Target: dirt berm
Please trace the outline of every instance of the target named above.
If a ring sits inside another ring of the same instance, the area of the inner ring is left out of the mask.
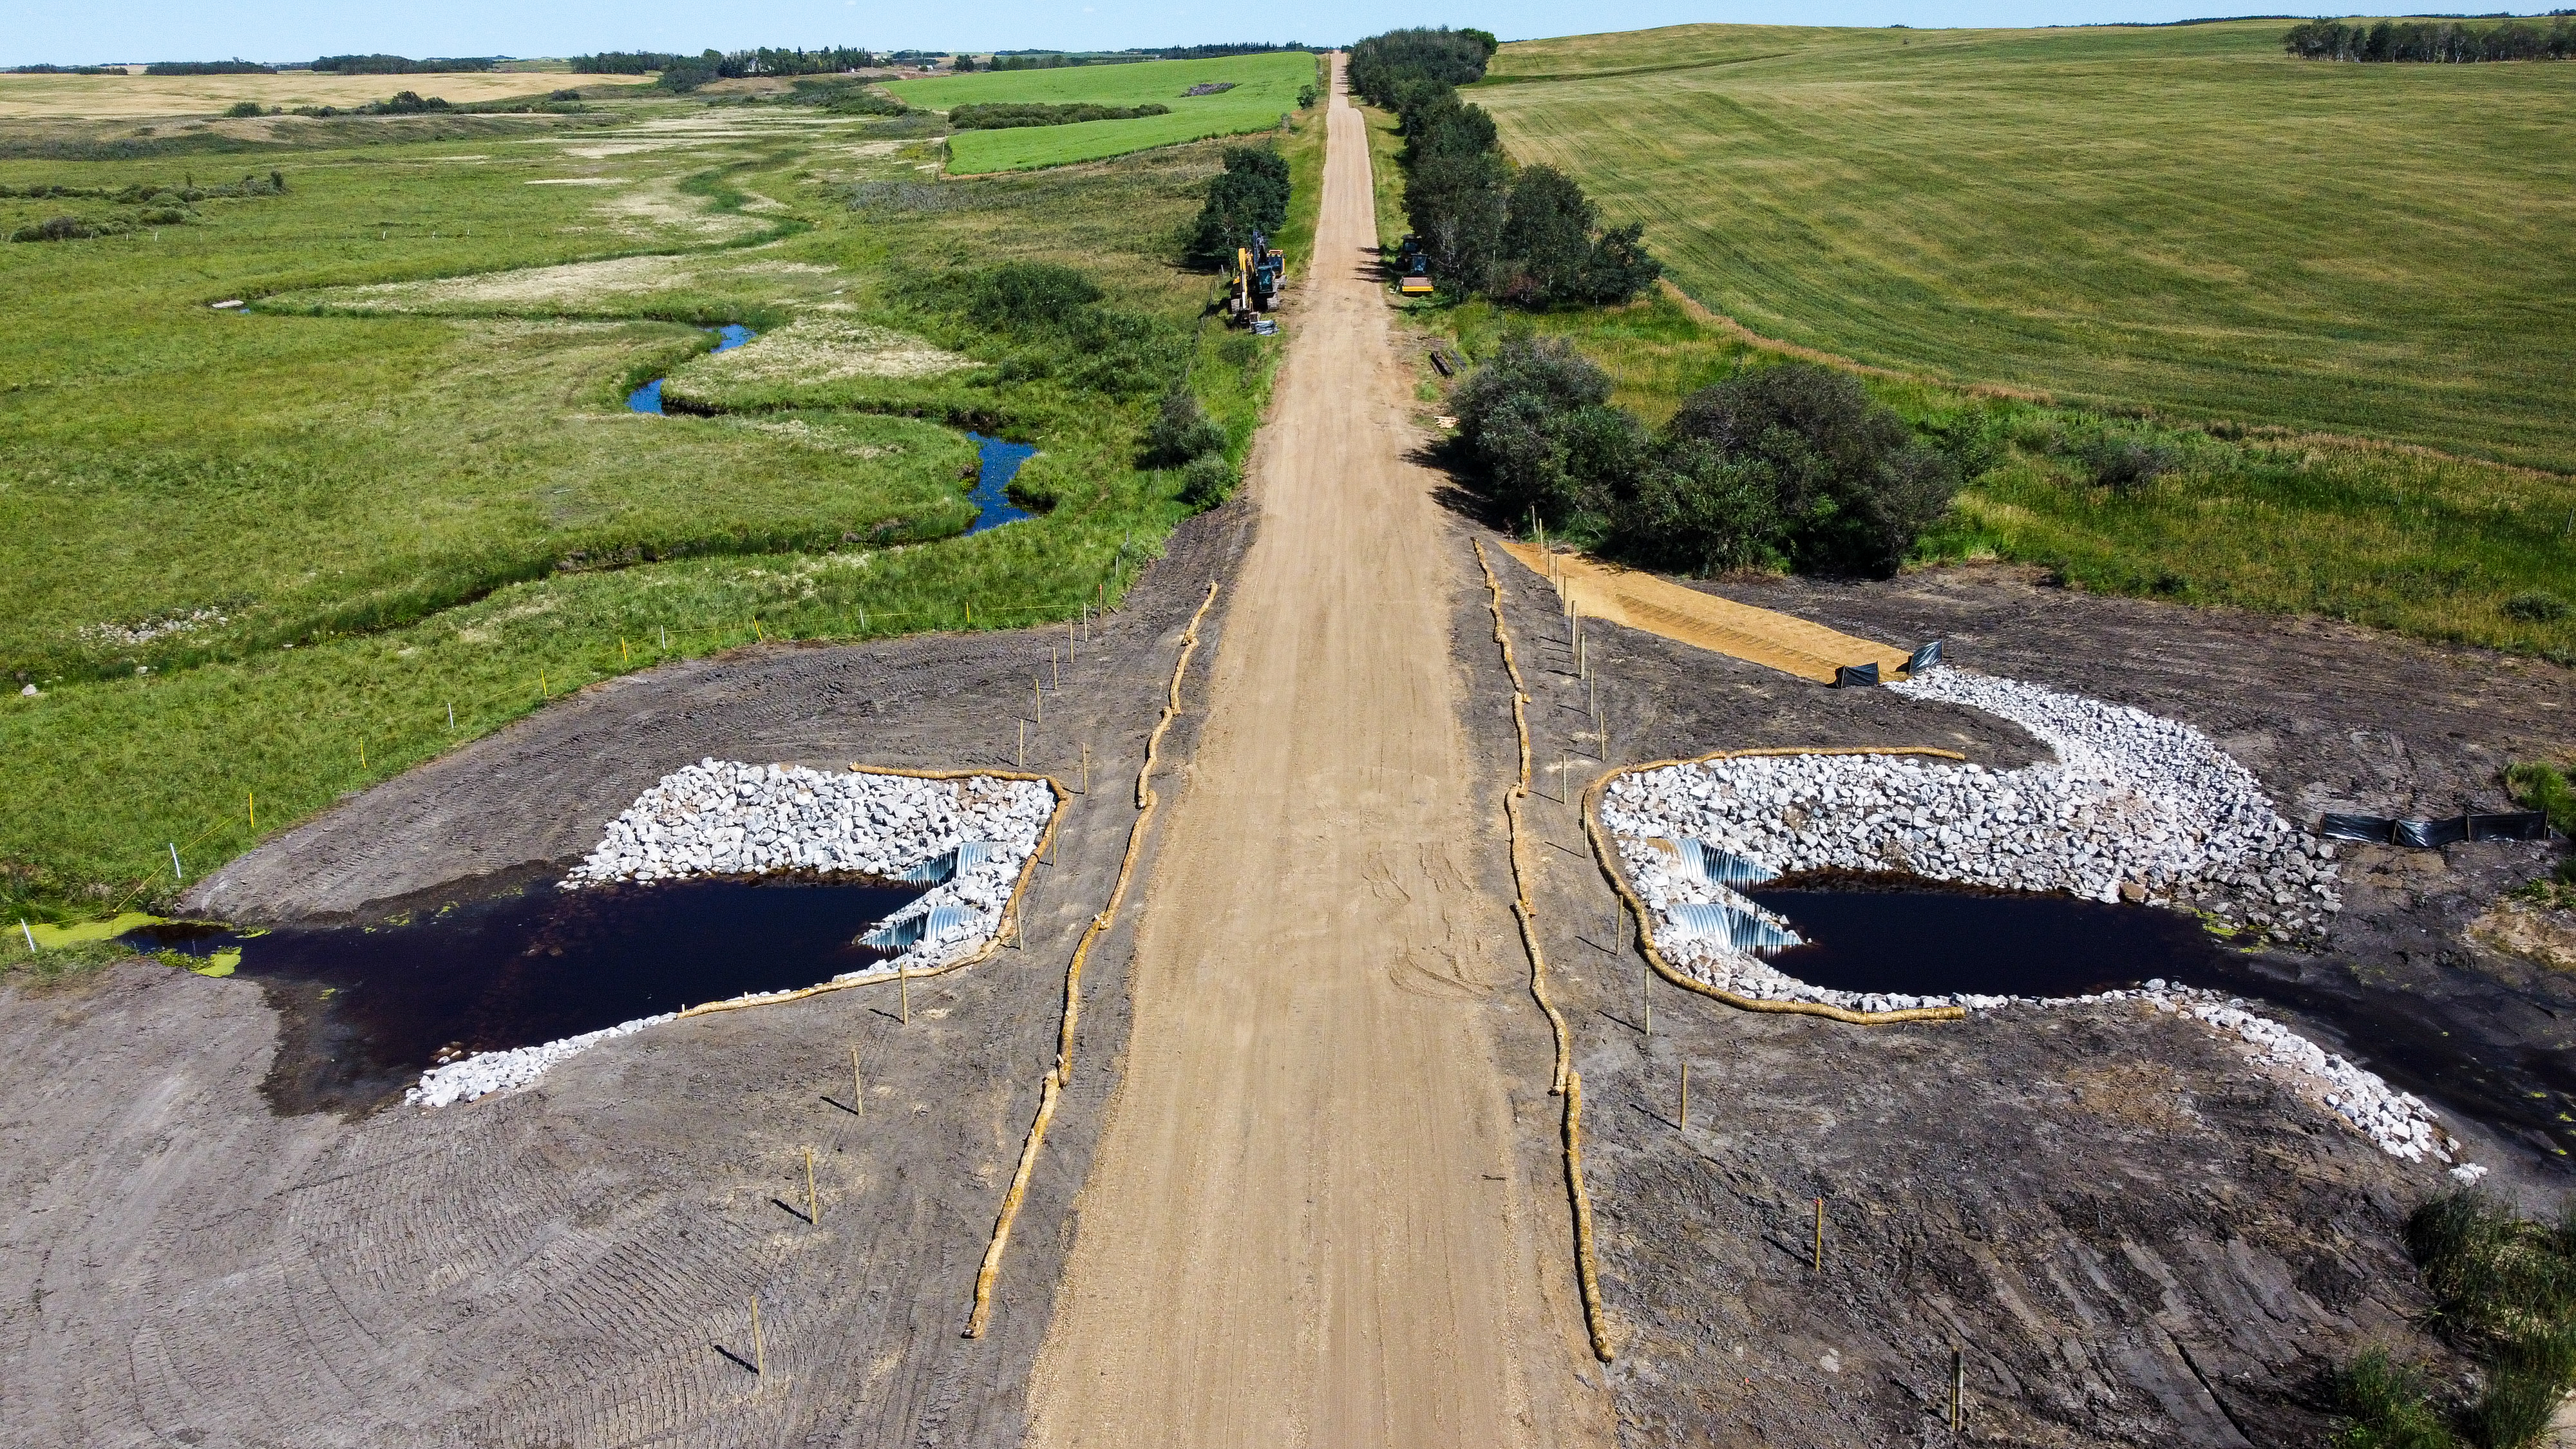
[[[135,964],[53,994],[0,993],[0,1212],[9,1224],[0,1263],[0,1443],[70,1445],[1016,1444],[1027,1377],[1060,1278],[1070,1201],[1087,1168],[1127,1023],[1124,927],[1092,953],[1077,1065],[1021,1215],[987,1339],[961,1339],[976,1272],[1055,1047],[1065,967],[1081,926],[1104,902],[1134,816],[1133,779],[1186,623],[1211,578],[1231,578],[1253,524],[1237,504],[1190,522],[1070,668],[1031,738],[1030,765],[1073,782],[1080,741],[1090,741],[1095,790],[1070,804],[1056,864],[1039,872],[1027,948],[913,987],[911,1027],[898,1028],[890,986],[675,1023],[579,1055],[527,1091],[434,1111],[275,1115],[261,1093],[286,1026],[257,985]],[[772,648],[679,665],[606,684],[362,796],[235,863],[203,888],[204,907],[241,920],[380,913],[555,877],[645,785],[702,756],[839,768],[852,761],[932,769],[1011,764],[1030,685],[1060,633],[939,635],[849,648]],[[1205,675],[1195,673],[1163,759],[1184,762],[1194,746]],[[846,1111],[850,1043],[862,1045],[870,1088],[864,1120]],[[821,1223],[801,1220],[804,1148],[818,1148]],[[750,1297],[758,1294],[768,1375],[751,1374]],[[1222,598],[1202,638],[1222,639]]]
[[[2017,1010],[1955,1022],[1872,1027],[1734,1011],[1657,982],[1647,1034],[1638,955],[1610,937],[1612,901],[1571,809],[1541,798],[1529,817],[1546,834],[1538,911],[1578,1046],[1605,1289],[1623,1349],[1612,1373],[1625,1442],[1643,1444],[2299,1445],[2330,1433],[2327,1373],[2364,1346],[2381,1343],[2450,1377],[2466,1367],[2414,1325],[2425,1308],[2396,1232],[2406,1210],[2449,1185],[2436,1166],[2399,1163],[2195,1025],[2132,1007]],[[1700,586],[1896,645],[1942,636],[1961,664],[2132,704],[2204,728],[2255,771],[2293,819],[2327,808],[2433,815],[2504,807],[2495,774],[2506,760],[2570,747],[2566,672],[2327,625],[2083,596],[2015,569],[1967,567],[1850,586],[1736,578]],[[2462,927],[2538,865],[2533,846],[2475,845],[2434,852],[2358,851],[2345,907],[2322,954],[2264,956],[2265,969],[2316,991],[2374,994],[2482,1043],[2547,1084],[2569,1080],[2568,978],[2474,944]],[[2000,720],[1873,690],[1834,690],[1626,629],[1590,633],[1614,763],[1758,746],[1882,743],[1945,745],[1993,767],[2027,762],[2033,742]],[[1551,594],[1527,569],[1502,568],[1547,776],[1570,753],[1578,790],[1601,770]],[[2445,1117],[2511,1193],[2542,1207],[2572,1185],[2550,1143]],[[1467,600],[1454,625],[1482,676],[1476,697],[1492,749],[1511,747],[1508,692],[1480,600]],[[1946,1425],[1954,1351],[1964,1356],[1968,1421],[1955,1439]],[[2328,1046],[2371,1052],[2294,1011],[2280,1014]],[[1692,1121],[1677,1128],[1679,1066],[1691,1065]],[[1827,1208],[1823,1268],[1813,1261],[1816,1199]]]

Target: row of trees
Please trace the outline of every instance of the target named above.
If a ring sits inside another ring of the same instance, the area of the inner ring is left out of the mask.
[[[267,64],[236,59],[224,61],[156,62],[145,66],[144,74],[151,76],[194,76],[240,74],[273,74],[276,68]]]
[[[1348,57],[1347,75],[1353,91],[1382,109],[1401,111],[1412,91],[1422,88],[1454,88],[1479,81],[1500,42],[1491,32],[1471,28],[1441,29],[1412,28],[1390,31],[1358,42]]]
[[[492,71],[501,59],[494,57],[432,58],[417,60],[386,54],[322,56],[310,68],[318,73],[357,74],[391,74],[485,72]]]
[[[1104,120],[1126,120],[1168,114],[1170,107],[1155,102],[1132,106],[1107,106],[1091,103],[1026,103],[998,102],[957,105],[947,114],[953,129],[1004,129],[1061,125]]]
[[[1610,401],[1610,378],[1562,340],[1513,339],[1455,391],[1459,444],[1480,489],[1504,517],[1603,535],[1610,548],[1643,564],[1691,572],[1786,566],[1813,573],[1891,575],[1922,532],[1946,514],[1961,477],[1957,464],[1844,374],[1800,362],[1743,374],[1692,393],[1665,428],[1653,431]]]
[[[1220,264],[1232,257],[1237,248],[1248,246],[1255,231],[1274,236],[1284,227],[1291,194],[1288,162],[1275,149],[1265,146],[1229,146],[1224,153],[1224,171],[1209,181],[1206,202],[1189,229],[1186,251],[1194,261]]]
[[[710,48],[696,55],[646,52],[607,52],[571,57],[570,67],[575,73],[636,75],[660,72],[671,89],[688,90],[715,80],[760,75],[813,75],[876,67],[914,53],[887,56],[864,48],[837,47],[803,48],[761,48],[723,52]],[[674,84],[674,74],[694,78]]]
[[[1406,217],[1436,277],[1459,289],[1530,307],[1625,302],[1653,284],[1662,271],[1642,242],[1642,223],[1602,229],[1596,207],[1573,179],[1544,164],[1515,169],[1503,153],[1491,115],[1460,98],[1453,85],[1482,76],[1494,39],[1483,31],[1407,30],[1374,37],[1355,46],[1349,67],[1353,85],[1367,100],[1398,110],[1407,144],[1398,159],[1406,174]]]
[[[2576,24],[2563,11],[2546,27],[2514,21],[2492,26],[2471,26],[2452,21],[2379,21],[2368,23],[2317,19],[2294,26],[2284,37],[2285,51],[2296,58],[2362,62],[2453,63],[2576,58]]]

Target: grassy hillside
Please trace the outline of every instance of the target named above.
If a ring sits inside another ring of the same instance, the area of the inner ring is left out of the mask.
[[[1920,545],[1921,562],[1998,557],[2047,566],[2072,587],[2271,612],[2322,615],[2429,638],[2479,644],[2576,664],[2576,477],[2295,428],[2183,424],[2061,404],[2045,404],[1880,373],[1864,383],[1918,426],[1977,463],[1949,521]],[[1785,356],[1687,301],[1661,297],[1620,308],[1525,314],[1483,303],[1408,303],[1414,323],[1450,335],[1469,359],[1487,357],[1504,337],[1523,329],[1565,338],[1611,374],[1615,402],[1660,425],[1690,392],[1749,368],[1777,365]],[[2142,486],[2105,487],[2089,459],[2102,443],[2136,444],[2159,454],[2170,470]],[[1379,231],[1402,231],[1402,186],[1380,177]],[[1374,144],[1391,152],[1393,118],[1369,113]],[[1438,395],[1426,368],[1426,400]]]
[[[453,141],[264,154],[286,191],[198,200],[189,220],[74,241],[0,243],[0,319],[20,341],[0,362],[0,902],[39,920],[168,896],[170,842],[195,876],[337,799],[609,675],[761,639],[862,637],[933,628],[1017,626],[1111,598],[1181,516],[1177,480],[1134,466],[1151,394],[1104,390],[1130,359],[1173,373],[1195,353],[1193,387],[1243,447],[1280,343],[1201,326],[1209,279],[1174,267],[1162,240],[1197,207],[1218,146],[1174,147],[1069,174],[932,183],[917,168],[937,153],[898,124],[663,99],[635,106],[616,129]],[[1126,320],[1089,339],[1062,316],[1019,329],[970,319],[973,275],[1011,259],[1078,267]],[[779,407],[735,416],[636,416],[623,394],[708,346],[701,324],[736,319],[765,333],[717,383]],[[1038,517],[966,539],[965,421],[1043,446],[1021,476]],[[205,159],[0,162],[0,186],[90,188],[216,180]],[[113,222],[136,210],[107,198],[0,198],[0,233],[57,212]],[[1289,140],[1294,173],[1312,179],[1322,127]],[[1294,205],[1307,235],[1317,197],[1310,183]]]
[[[1613,220],[1638,219],[1689,295],[1759,333],[1901,371],[2044,391],[2060,400],[2384,438],[2566,472],[2576,464],[2576,204],[2576,64],[2340,65],[2288,60],[2277,43],[2286,21],[2176,27],[1934,32],[1699,26],[1506,45],[1472,98],[1493,110],[1517,159],[1554,163],[1579,177]]]
[[[1171,107],[1170,114],[1123,121],[1096,121],[1070,125],[953,133],[949,141],[951,173],[974,174],[1060,165],[1205,138],[1274,129],[1283,113],[1296,111],[1299,88],[1316,82],[1316,58],[1300,51],[1202,60],[1163,61],[975,74],[894,83],[885,88],[912,105],[944,111],[957,105],[1002,102],[1131,106],[1154,102]],[[1196,97],[1182,94],[1197,84],[1231,82],[1234,89]]]

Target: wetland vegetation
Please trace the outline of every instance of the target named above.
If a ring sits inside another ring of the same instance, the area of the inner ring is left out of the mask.
[[[1074,172],[920,183],[937,150],[868,117],[627,98],[604,126],[496,128],[464,140],[387,140],[298,150],[283,195],[201,200],[203,223],[0,250],[0,306],[27,341],[0,364],[0,670],[0,866],[9,914],[59,920],[173,896],[172,844],[191,878],[341,796],[517,718],[563,692],[652,662],[778,638],[853,638],[937,628],[1022,626],[1111,602],[1191,505],[1178,472],[1138,463],[1162,396],[1182,381],[1239,462],[1280,345],[1203,323],[1211,282],[1180,264],[1180,236],[1219,170],[1218,145],[1170,147]],[[0,231],[61,210],[53,188],[115,192],[165,181],[167,161],[0,161]],[[1035,517],[969,538],[978,455],[966,429],[1040,445],[1011,491]],[[1304,264],[1322,127],[1280,138],[1301,187],[1287,240]],[[628,390],[667,373],[673,416],[628,412]],[[704,326],[746,323],[760,339],[718,359]]]

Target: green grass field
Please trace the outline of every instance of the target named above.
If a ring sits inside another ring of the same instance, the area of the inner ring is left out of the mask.
[[[1296,111],[1299,88],[1317,82],[1316,57],[1303,52],[1276,52],[1205,60],[1162,61],[974,74],[894,83],[885,88],[911,105],[942,111],[961,104],[1003,102],[1132,106],[1150,102],[1171,106],[1170,114],[1123,121],[1095,121],[1068,125],[954,133],[949,140],[949,171],[962,175],[1048,167],[1207,138],[1275,129],[1282,114]],[[1230,82],[1234,89],[1196,98],[1182,94],[1196,84]]]
[[[1193,388],[1246,447],[1280,344],[1202,325],[1210,279],[1174,267],[1166,243],[1217,168],[1216,144],[1171,148],[1070,172],[931,183],[917,169],[937,148],[877,123],[802,110],[637,102],[612,127],[261,155],[288,178],[287,194],[199,202],[193,222],[80,241],[0,245],[0,313],[21,340],[0,367],[0,905],[43,921],[167,899],[171,842],[196,876],[339,797],[479,736],[577,687],[666,658],[775,638],[847,638],[1053,620],[1119,590],[1181,516],[1177,480],[1133,465],[1151,395],[1102,394],[1079,341],[970,323],[963,278],[1007,259],[1076,265],[1130,318],[1131,344],[1174,370],[1194,351]],[[763,408],[733,416],[636,416],[623,395],[647,376],[699,379],[706,324],[730,319],[794,342],[749,377],[710,373],[702,389]],[[967,539],[965,418],[1042,445],[1021,479],[1040,517]],[[198,157],[116,162],[0,161],[3,186],[232,179]],[[112,212],[98,200],[0,200],[0,229],[54,212]],[[1287,138],[1295,174],[1314,176],[1323,128]],[[1317,197],[1311,185],[1296,200],[1307,235]],[[247,316],[206,304],[248,297]]]
[[[2172,27],[1933,32],[1707,25],[1506,45],[1471,98],[1495,112],[1512,155],[1574,173],[1614,220],[1641,220],[1676,281],[1699,301],[1766,336],[1949,382],[2035,389],[2065,402],[2382,438],[2559,471],[2576,469],[2576,202],[2576,65],[2339,65],[2288,60],[2277,42],[2287,20]]]
[[[2273,612],[2321,615],[2434,639],[2479,644],[2576,664],[2576,477],[2297,427],[2192,426],[2121,412],[2032,402],[1932,381],[1872,375],[1864,380],[1880,398],[1935,435],[1983,437],[1993,464],[1967,484],[1948,523],[1921,543],[1922,563],[1995,557],[2045,565],[2074,587]],[[1409,303],[1415,322],[1451,334],[1469,359],[1485,356],[1512,330],[1564,336],[1613,376],[1614,402],[1659,425],[1688,393],[1747,368],[1776,364],[1784,355],[1668,297],[1624,307],[1524,314],[1482,303]],[[2107,435],[2167,449],[2176,468],[2143,488],[2122,493],[2096,484],[2082,460],[2086,444]],[[1402,182],[1379,176],[1379,231],[1390,238],[1402,232]],[[1393,152],[1393,118],[1369,113],[1373,152]]]

